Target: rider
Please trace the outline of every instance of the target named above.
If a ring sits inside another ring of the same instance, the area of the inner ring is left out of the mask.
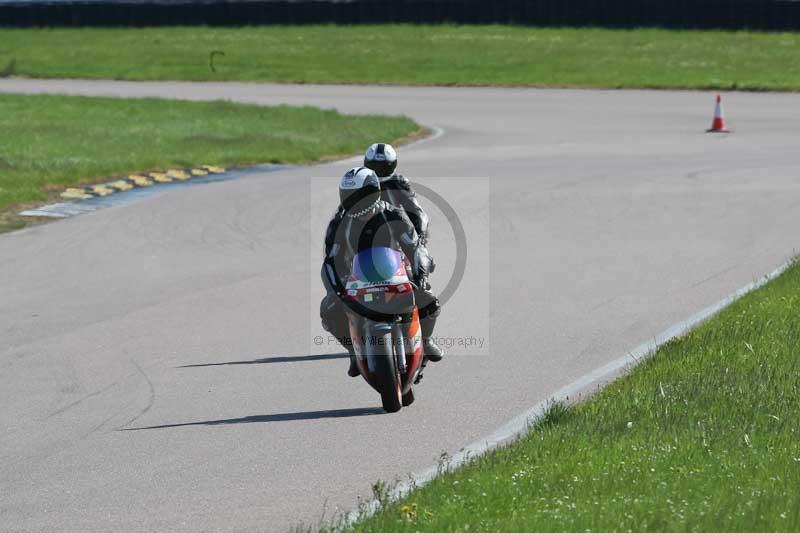
[[[430,261],[426,250],[421,244],[414,225],[404,211],[381,200],[381,183],[376,173],[364,166],[349,170],[343,177],[339,186],[341,205],[327,227],[325,242],[325,256],[322,268],[322,277],[327,293],[321,304],[320,312],[323,328],[332,333],[350,353],[350,367],[347,374],[354,377],[359,375],[349,334],[347,322],[339,296],[342,292],[344,274],[349,273],[350,265],[355,254],[365,248],[377,246],[399,247],[411,263],[413,280],[418,288],[415,292],[423,338],[423,350],[427,360],[440,361],[443,355],[431,338],[440,309],[438,300],[424,287],[429,287],[427,277],[430,272]]]
[[[420,254],[424,259],[427,274],[433,273],[436,265],[426,247],[429,236],[429,218],[420,204],[408,179],[401,175],[395,173],[398,163],[397,153],[392,145],[385,143],[374,143],[365,152],[364,166],[374,171],[381,181],[381,199],[391,205],[404,211],[413,224],[419,237],[421,250]],[[426,359],[435,362],[442,360],[443,352],[431,336],[440,312],[439,302],[426,278],[425,282],[417,293],[417,301],[432,302],[427,311],[420,306],[421,327],[425,345]],[[431,317],[426,322],[425,317]]]
[[[377,143],[372,145],[367,149],[364,160],[364,166],[374,171],[381,180],[381,199],[394,206],[403,208],[414,225],[423,245],[427,244],[429,220],[427,215],[418,201],[408,179],[401,175],[395,174],[398,162],[396,151],[390,144],[382,143]]]

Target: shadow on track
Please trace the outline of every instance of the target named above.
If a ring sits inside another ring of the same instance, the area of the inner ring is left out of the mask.
[[[282,356],[270,357],[252,360],[211,363],[183,365],[175,368],[191,368],[217,366],[234,365],[264,364],[277,363],[288,363],[323,360],[344,359],[350,356],[346,353],[294,356]]]
[[[182,427],[189,426],[207,426],[272,422],[294,421],[333,418],[344,418],[384,414],[383,409],[376,407],[370,407],[366,408],[340,409],[331,410],[313,411],[274,414],[266,415],[256,415],[238,418],[202,421],[151,426],[132,428],[124,428],[123,431],[133,431],[151,429],[161,429]]]

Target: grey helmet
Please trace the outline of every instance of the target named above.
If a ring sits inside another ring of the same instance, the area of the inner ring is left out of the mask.
[[[366,152],[364,160],[364,166],[374,171],[380,179],[392,176],[396,169],[397,165],[397,154],[395,150],[390,144],[382,143],[377,143],[370,146]]]
[[[340,181],[339,188],[340,199],[341,205],[346,214],[351,217],[357,217],[365,214],[371,211],[377,204],[380,200],[381,196],[380,181],[375,172],[368,168],[364,167],[356,167],[346,172]]]

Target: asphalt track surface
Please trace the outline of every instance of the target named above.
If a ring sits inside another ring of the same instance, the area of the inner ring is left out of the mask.
[[[800,95],[732,93],[724,98],[734,134],[705,135],[714,102],[711,93],[679,92],[367,87],[2,80],[0,91],[50,92],[319,105],[353,113],[402,113],[443,130],[443,136],[400,151],[402,171],[445,196],[459,215],[470,243],[465,280],[445,307],[437,335],[484,338],[485,347],[454,347],[445,361],[430,368],[418,390],[418,403],[396,415],[379,414],[377,395],[362,382],[345,378],[346,361],[338,348],[311,342],[322,332],[314,316],[322,292],[317,278],[323,228],[335,202],[337,177],[352,163],[342,162],[251,176],[239,180],[168,191],[138,202],[0,236],[0,518],[3,530],[284,530],[300,522],[312,525],[353,507],[377,479],[392,481],[434,464],[442,451],[453,454],[565,385],[780,265],[800,246],[800,158],[797,151]],[[456,255],[447,221],[433,206],[433,249],[440,265],[432,282],[442,288]]]

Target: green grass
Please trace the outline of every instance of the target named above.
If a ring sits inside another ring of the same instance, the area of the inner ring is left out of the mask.
[[[176,166],[183,167],[200,164],[235,165],[266,162],[297,163],[357,152],[379,139],[400,139],[420,130],[412,120],[403,117],[349,116],[309,107],[267,107],[221,102],[195,102],[142,99],[129,100],[59,96],[0,95],[0,213],[12,207],[38,202],[47,198],[49,191],[61,190],[65,186],[138,171]],[[12,227],[20,221],[11,221],[0,226]]]
[[[800,523],[800,265],[795,265],[779,278],[747,296],[689,334],[664,346],[650,359],[588,401],[566,410],[560,405],[551,409],[546,421],[514,445],[477,459],[465,468],[453,470],[355,527],[356,531],[727,531],[799,531]]]
[[[699,88],[800,90],[800,34],[751,32],[530,28],[502,26],[328,26],[222,28],[192,27],[130,29],[0,29],[0,70],[14,58],[16,75],[39,77],[106,78],[134,80],[224,80],[332,83],[381,83],[435,85],[511,85],[662,88]],[[216,73],[209,68],[209,54],[220,50],[226,55],[215,57]]]

